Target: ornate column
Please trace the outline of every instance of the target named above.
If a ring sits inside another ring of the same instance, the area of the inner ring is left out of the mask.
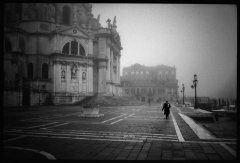
[[[67,66],[66,75],[66,92],[72,92],[70,91],[71,81],[71,72],[70,65],[71,67],[70,62],[67,62]]]
[[[82,86],[83,88],[82,83],[82,64],[80,64],[79,67],[79,73],[78,71],[79,75],[78,74],[79,77],[78,79],[79,87],[78,86],[79,93],[82,93]]]
[[[93,92],[93,63],[90,63],[88,66],[88,79],[87,77],[88,81],[87,79],[88,86],[86,87],[88,87],[87,91],[89,91],[87,92],[92,94]]]
[[[110,79],[112,83],[113,81],[113,47],[110,52],[110,60],[111,64],[110,69],[110,77],[111,75]]]
[[[107,55],[108,59],[107,68],[107,81],[110,81],[110,71],[111,67],[110,69],[111,55],[110,57],[111,53],[111,49],[110,44],[107,44]]]
[[[61,69],[60,65],[61,67],[60,62],[61,61],[55,61],[55,63],[54,68],[55,66],[54,70],[55,76],[54,74],[55,78],[54,84],[55,86],[55,92],[61,92],[61,71],[60,73]]]
[[[87,93],[87,69],[86,64],[85,62],[82,66],[82,93],[86,95]]]
[[[106,65],[106,61],[99,61],[99,66],[98,64],[99,71],[98,86],[98,93],[101,95],[106,94],[106,70],[107,66]]]
[[[120,56],[118,52],[117,61],[117,83],[120,84]]]

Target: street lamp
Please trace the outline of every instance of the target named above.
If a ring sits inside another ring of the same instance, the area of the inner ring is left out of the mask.
[[[182,90],[180,91],[183,92],[183,106],[184,104],[184,92],[185,88],[183,83],[182,87],[183,86]]]
[[[20,80],[19,83],[19,107],[21,102],[20,94],[22,86],[22,80]]]
[[[8,104],[8,90],[10,83],[9,79],[7,77],[6,81],[7,87],[6,91],[7,89],[6,94],[6,108]]]
[[[195,107],[193,108],[197,109],[197,94],[196,89],[198,82],[196,73],[194,76],[193,85],[192,84],[191,88],[195,88]]]

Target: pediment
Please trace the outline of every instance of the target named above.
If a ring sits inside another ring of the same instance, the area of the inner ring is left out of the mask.
[[[76,25],[62,29],[56,30],[55,32],[59,34],[65,35],[69,35],[71,36],[84,38],[89,39],[89,38],[92,39],[92,36],[85,31],[80,27]]]

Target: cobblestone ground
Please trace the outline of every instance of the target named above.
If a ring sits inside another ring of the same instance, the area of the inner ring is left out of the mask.
[[[178,109],[174,107],[171,108],[171,115],[167,120],[159,106],[132,106],[104,107],[100,108],[100,114],[104,114],[104,117],[94,118],[87,118],[78,116],[83,112],[81,108],[77,106],[55,106],[53,107],[38,107],[26,109],[4,110],[4,159],[73,159],[116,160],[232,160],[236,159],[236,141],[232,140],[206,140],[200,139],[197,135],[178,113]],[[179,135],[183,137],[184,141],[182,141]],[[179,128],[179,133],[175,128]]]

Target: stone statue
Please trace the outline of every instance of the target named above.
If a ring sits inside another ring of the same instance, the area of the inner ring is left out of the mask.
[[[62,70],[61,79],[63,79],[64,81],[65,77],[65,70]]]
[[[61,19],[61,15],[60,11],[57,11],[57,18],[56,22],[59,24]]]
[[[100,21],[100,13],[97,18],[98,22]]]
[[[72,69],[71,73],[71,77],[72,81],[74,79],[76,79],[76,68],[72,68],[71,71]]]
[[[44,3],[42,9],[42,20],[47,20],[47,11],[48,7],[46,3]]]
[[[109,18],[106,22],[108,23],[108,28],[111,28],[111,23],[110,25],[111,21]]]
[[[30,20],[34,20],[35,18],[35,7],[32,3],[30,4],[29,5],[27,11],[28,9],[28,16]]]
[[[36,6],[36,16],[37,20],[41,20],[41,7],[40,3],[36,3],[35,8]]]
[[[113,26],[116,26],[116,16],[114,17]]]
[[[23,3],[23,20],[29,20],[28,13],[28,5],[29,7],[28,3]]]
[[[77,22],[78,11],[76,11],[75,13],[74,11],[73,17],[73,21],[76,22]]]
[[[49,4],[48,6],[48,10],[47,14],[48,16],[48,20],[52,22],[55,22],[55,6],[54,8],[53,4]]]

